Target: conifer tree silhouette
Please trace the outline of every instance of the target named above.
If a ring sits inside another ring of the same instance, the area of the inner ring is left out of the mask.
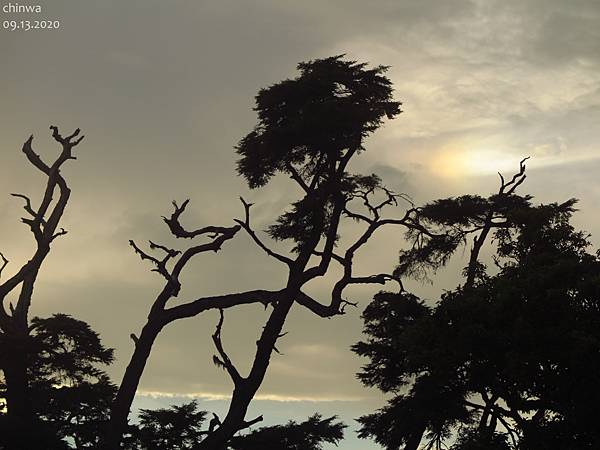
[[[501,190],[493,197],[466,196],[436,201],[423,207],[420,212],[423,224],[431,221],[473,230],[476,234],[463,284],[456,289],[445,293],[435,306],[429,306],[410,293],[380,292],[363,314],[367,339],[355,345],[353,351],[369,359],[359,376],[363,383],[394,395],[385,407],[360,419],[362,426],[360,437],[371,437],[387,449],[416,450],[425,438],[427,449],[452,445],[452,450],[481,449],[569,449],[596,448],[600,443],[600,433],[591,418],[594,404],[600,399],[598,384],[600,380],[600,259],[589,251],[588,235],[574,229],[570,222],[576,200],[535,206],[530,196],[519,196],[514,191],[525,179],[524,160],[519,172],[508,182],[501,178]],[[486,238],[493,238],[495,243],[494,270],[488,269],[480,260],[479,254]],[[402,261],[398,271],[404,272]]]

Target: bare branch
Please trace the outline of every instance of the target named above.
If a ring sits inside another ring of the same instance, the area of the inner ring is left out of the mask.
[[[466,269],[467,274],[465,284],[465,289],[470,289],[475,282],[476,273],[479,262],[479,255],[484,244],[492,228],[503,227],[510,225],[505,221],[501,222],[494,222],[494,219],[498,219],[494,210],[490,209],[485,218],[479,235],[474,238],[468,265]],[[526,157],[521,160],[519,164],[519,171],[515,173],[509,182],[505,182],[504,177],[499,173],[501,184],[498,193],[499,196],[508,196],[513,194],[517,188],[525,181],[526,177],[525,171],[526,167],[525,163],[530,157]]]
[[[190,231],[186,230],[180,223],[180,217],[187,207],[190,200],[186,199],[180,207],[175,201],[172,202],[174,209],[174,211],[169,218],[164,216],[162,217],[173,235],[178,238],[186,238],[191,239],[204,234],[214,233],[213,234],[225,233],[230,229],[225,227],[208,226],[196,230]]]
[[[67,234],[68,233],[64,228],[60,228],[60,230],[52,235],[51,240],[53,240],[59,237]]]
[[[301,305],[308,309],[317,315],[324,318],[328,318],[332,317],[336,315],[343,315],[344,313],[340,308],[340,304],[334,306],[333,302],[329,305],[325,305],[317,301],[300,290],[296,298],[296,302]]]
[[[341,264],[342,266],[345,265],[345,261],[343,257],[334,252],[331,253],[331,258]],[[323,252],[322,251],[314,250],[313,253],[316,256],[323,256]]]
[[[391,274],[383,273],[374,275],[358,277],[351,277],[348,284],[385,284],[389,281],[395,281],[402,287],[402,283],[400,278]]]
[[[398,206],[398,200],[400,199],[406,202],[414,209],[414,204],[411,198],[407,194],[399,193],[395,193],[384,186],[378,186],[365,190],[357,190],[351,194],[350,199],[360,199],[371,217],[368,217],[362,214],[351,211],[345,206],[344,214],[351,218],[359,221],[363,221],[370,224],[379,220],[383,209],[388,206]],[[373,203],[372,196],[378,191],[384,193],[385,199],[380,201],[379,203]]]
[[[406,211],[404,216],[400,219],[381,219],[378,208],[382,208],[395,202],[394,194],[386,190],[387,199],[374,206],[370,204],[366,193],[365,205],[371,210],[372,219],[367,219],[369,225],[362,235],[351,245],[346,250],[343,257],[336,254],[333,250],[329,252],[330,257],[342,265],[344,271],[342,276],[335,284],[331,292],[331,299],[329,305],[325,305],[311,298],[301,291],[296,298],[297,302],[319,316],[328,318],[337,315],[344,314],[346,306],[356,306],[356,304],[343,298],[343,292],[350,284],[384,284],[389,281],[397,281],[401,291],[405,291],[400,277],[390,274],[377,274],[365,276],[356,276],[352,275],[353,267],[353,260],[356,252],[367,243],[377,229],[388,224],[399,225],[429,233],[422,226],[414,221],[412,216],[416,209],[412,208]],[[304,275],[306,281],[317,274],[318,266],[305,270]],[[318,255],[322,255],[326,252],[313,252]]]
[[[171,274],[167,268],[168,261],[178,255],[180,252],[155,243],[149,240],[149,245],[152,250],[160,249],[166,253],[165,257],[161,260],[145,252],[138,247],[133,240],[129,240],[129,244],[140,257],[143,260],[148,260],[157,267],[151,270],[163,276],[168,282],[172,282],[178,286],[178,283],[175,277]],[[178,291],[177,289],[172,293],[176,294]]]
[[[367,224],[371,224],[375,221],[374,220],[362,214],[354,212],[350,210],[346,207],[343,212],[346,216],[353,219],[357,221],[363,221],[367,223]]]
[[[232,227],[217,227],[220,229],[214,237],[212,242],[207,243],[191,247],[184,251],[182,255],[175,264],[171,275],[176,279],[178,278],[181,272],[189,260],[194,256],[200,253],[211,251],[218,252],[226,241],[232,239],[240,229],[239,225]]]
[[[523,183],[526,177],[525,173],[526,167],[525,162],[531,157],[525,157],[520,161],[519,166],[519,172],[515,173],[512,178],[509,182],[505,182],[503,177],[500,174],[501,182],[501,186],[499,192],[500,195],[503,194],[509,195],[513,193],[519,185]],[[505,192],[508,187],[510,189]]]
[[[39,208],[35,210],[29,197],[23,194],[11,194],[15,197],[21,198],[25,202],[24,209],[31,218],[22,218],[23,222],[29,226],[35,238],[37,245],[33,254],[30,258],[15,274],[0,285],[0,300],[18,286],[22,284],[20,295],[14,310],[21,320],[26,320],[31,300],[35,278],[43,262],[50,250],[50,245],[54,239],[67,233],[64,229],[57,229],[70,196],[70,190],[65,180],[60,173],[60,166],[69,159],[73,159],[71,150],[82,139],[72,140],[78,133],[73,134],[67,138],[63,138],[56,127],[51,127],[53,137],[62,144],[63,150],[50,167],[34,151],[32,146],[33,134],[24,142],[22,150],[30,163],[37,169],[47,176],[46,186]],[[0,311],[0,321],[5,325],[8,317],[2,307]],[[53,197],[58,187],[59,197],[53,204]]]
[[[129,244],[140,257],[143,260],[148,260],[154,264],[154,265],[158,266],[160,265],[160,261],[152,256],[146,253],[137,246],[133,240],[129,240]]]
[[[271,303],[276,302],[279,296],[281,296],[284,290],[275,291],[261,290],[253,290],[240,293],[220,295],[201,298],[194,301],[172,307],[164,310],[164,315],[165,323],[188,317],[192,317],[204,311],[212,309],[225,309],[239,305],[259,303],[265,306]]]
[[[2,260],[2,265],[0,268],[0,278],[2,274],[2,273],[4,269],[8,264],[9,262],[7,258],[6,258],[2,252],[0,252],[0,257]]]
[[[244,421],[237,427],[237,431],[248,428],[257,423],[263,421],[263,416],[261,415],[249,421]]]
[[[24,210],[34,218],[36,218],[37,214],[33,209],[32,206],[30,198],[23,194],[17,193],[11,193],[10,195],[14,197],[21,198],[25,201]],[[44,220],[42,219],[40,223],[45,224]]]
[[[325,235],[325,239],[320,262],[317,265],[305,270],[302,275],[302,280],[303,284],[310,280],[323,275],[327,272],[338,236],[338,230],[341,218],[347,204],[347,200],[340,194],[335,200],[333,210],[331,214],[332,219],[328,225],[328,229]],[[313,253],[320,240],[320,232],[318,237],[316,236],[312,251],[305,256],[305,260],[307,263],[309,258]]]
[[[176,256],[182,252],[167,247],[163,245],[154,243],[153,241],[149,240],[149,244],[150,248],[154,250],[157,249],[163,250],[167,255],[168,256],[172,257]]]
[[[250,222],[250,209],[253,204],[247,202],[240,196],[240,200],[244,207],[244,220],[236,219],[235,218],[235,222],[239,224],[247,233],[260,248],[268,255],[284,263],[289,266],[293,263],[292,259],[291,259],[272,250],[265,245],[256,234],[251,227]]]
[[[221,333],[224,320],[224,312],[221,307],[219,310],[220,317],[215,332],[212,336],[213,341],[221,359],[215,356],[214,360],[228,372],[232,380],[236,386],[242,382],[243,380],[241,376],[224,349],[222,344]]]
[[[41,160],[40,156],[33,151],[32,147],[33,135],[31,135],[28,140],[24,144],[22,150],[30,162],[37,168],[44,173],[48,174],[50,170],[49,166]]]
[[[69,149],[69,153],[67,156],[68,159],[77,159],[70,155],[70,149],[76,146],[83,140],[85,136],[81,136],[73,142],[73,138],[77,137],[80,133],[80,129],[78,128],[70,135],[65,138],[61,136],[56,126],[49,126],[52,131],[52,135],[55,140],[63,145],[63,147]]]

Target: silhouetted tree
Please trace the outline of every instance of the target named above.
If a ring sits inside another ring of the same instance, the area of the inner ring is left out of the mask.
[[[32,346],[28,315],[37,276],[54,240],[67,233],[59,225],[70,195],[70,190],[61,173],[62,166],[69,160],[74,159],[73,150],[82,140],[79,129],[67,137],[60,136],[57,127],[51,126],[52,136],[62,147],[60,154],[51,164],[47,164],[32,148],[33,135],[24,144],[22,150],[30,163],[48,178],[39,206],[24,194],[11,194],[24,200],[26,216],[21,221],[28,226],[35,240],[35,247],[30,259],[19,268],[16,273],[0,284],[0,367],[6,387],[5,395],[8,419],[12,422],[11,429],[22,428],[26,430],[33,420],[31,399],[29,393],[28,369],[27,362]],[[1,253],[0,277],[8,263],[6,257]],[[10,293],[15,293],[16,303],[6,305],[5,300]],[[54,199],[56,193],[58,198]]]
[[[139,448],[147,450],[178,449],[194,449],[198,444],[207,431],[201,431],[207,412],[197,410],[197,403],[193,401],[179,406],[154,410],[140,409],[138,429],[136,434]]]
[[[302,423],[290,421],[286,424],[260,428],[244,435],[233,437],[228,445],[231,450],[260,450],[267,449],[290,450],[321,450],[324,444],[337,444],[343,439],[346,426],[340,422],[336,422],[337,417],[324,418],[319,414],[315,414]]]
[[[446,294],[432,308],[410,293],[378,293],[363,314],[368,340],[354,345],[354,351],[370,360],[359,375],[364,384],[395,394],[385,407],[360,419],[362,437],[371,437],[388,449],[416,449],[427,432],[429,448],[438,448],[460,429],[458,438],[452,449],[504,449],[597,448],[600,436],[590,413],[599,400],[600,362],[600,263],[595,255],[588,253],[587,236],[570,225],[574,200],[559,204],[532,206],[530,197],[520,197],[512,192],[507,196],[486,199],[469,197],[469,206],[463,209],[465,198],[435,202],[423,208],[424,220],[447,220],[461,226],[475,226],[479,232],[472,251],[479,253],[485,237],[494,228],[496,274],[492,273],[472,254],[467,268],[465,284]],[[523,165],[521,177],[513,178],[513,187],[525,177]],[[487,222],[481,222],[481,217],[491,217]],[[486,232],[486,223],[494,224]]]
[[[321,317],[332,317],[344,313],[344,307],[352,303],[342,297],[346,287],[357,284],[382,284],[398,278],[392,274],[355,275],[353,258],[378,229],[386,225],[400,225],[414,230],[413,241],[416,249],[426,245],[435,236],[415,221],[416,211],[409,202],[404,215],[398,219],[382,218],[382,210],[405,197],[387,190],[376,175],[363,176],[349,173],[348,168],[351,159],[364,150],[363,140],[380,126],[385,117],[392,118],[400,112],[400,104],[392,99],[392,85],[384,75],[386,68],[380,66],[369,70],[364,64],[333,57],[299,64],[300,76],[274,85],[260,91],[255,100],[259,121],[254,130],[242,139],[237,149],[239,155],[238,170],[252,188],[264,187],[277,173],[290,176],[303,195],[269,227],[268,234],[272,239],[290,242],[292,249],[289,255],[278,253],[269,248],[252,228],[250,220],[250,204],[244,202],[245,218],[237,221],[254,242],[267,254],[286,266],[289,273],[283,289],[275,293],[275,301],[271,302],[272,311],[257,342],[257,350],[248,375],[243,377],[224,351],[220,338],[223,316],[219,322],[215,336],[219,361],[229,374],[234,384],[233,395],[228,412],[221,426],[206,437],[200,448],[207,450],[222,450],[225,444],[244,424],[248,406],[263,380],[278,339],[282,336],[286,318],[293,304],[297,303]],[[324,304],[308,296],[302,289],[305,284],[328,273],[332,263],[341,265],[342,275],[332,286],[330,304]],[[366,226],[357,240],[344,248],[340,244],[340,226],[344,218],[360,222]]]
[[[92,330],[87,323],[63,314],[56,314],[48,318],[32,318],[30,328],[30,350],[27,355],[29,390],[33,414],[36,419],[24,432],[21,428],[13,429],[6,417],[0,417],[0,423],[3,429],[2,438],[6,449],[31,449],[35,448],[54,449],[72,448],[69,442],[77,449],[98,448],[100,432],[106,427],[110,405],[117,389],[110,381],[106,373],[97,366],[110,364],[113,360],[113,350],[103,346],[97,333]]]
[[[147,450],[178,449],[194,449],[198,448],[203,437],[208,434],[211,426],[206,430],[202,429],[208,412],[198,410],[197,402],[193,401],[182,405],[154,410],[141,409],[138,419],[137,430],[133,433],[136,437],[135,443],[132,448]],[[266,449],[289,450],[320,450],[325,443],[337,444],[343,437],[343,431],[346,426],[340,422],[336,422],[336,417],[332,417],[323,419],[319,414],[315,414],[302,423],[290,421],[286,424],[260,428],[243,435],[234,436],[227,446],[228,450],[262,450]]]
[[[460,433],[455,443],[450,448],[450,450],[510,450],[508,439],[505,433],[487,432],[474,429],[465,429]]]
[[[223,450],[233,435],[260,419],[245,420],[248,406],[262,382],[291,308],[296,303],[325,318],[343,314],[346,306],[354,304],[343,297],[346,287],[357,284],[382,284],[399,278],[392,274],[355,275],[353,265],[354,256],[382,226],[399,225],[413,230],[410,236],[414,249],[427,254],[427,260],[418,254],[413,255],[414,263],[436,266],[443,263],[460,242],[461,237],[431,232],[417,221],[417,211],[408,200],[403,217],[396,219],[383,218],[383,210],[407,198],[385,188],[377,175],[354,175],[347,170],[351,160],[363,150],[363,140],[377,129],[386,117],[391,119],[400,112],[400,103],[393,100],[391,83],[385,76],[386,67],[371,68],[339,56],[299,64],[300,75],[261,90],[256,98],[258,125],[238,144],[238,171],[246,180],[250,188],[264,187],[277,173],[289,176],[302,196],[269,227],[267,234],[273,239],[290,243],[291,251],[287,254],[275,252],[252,227],[250,214],[252,205],[243,200],[244,217],[236,221],[238,226],[230,228],[209,227],[193,232],[185,231],[178,221],[187,203],[176,205],[173,215],[165,220],[173,235],[180,237],[211,236],[213,241],[179,254],[176,250],[152,243],[151,249],[164,251],[164,259],[154,257],[132,244],[141,257],[151,261],[166,281],[165,286],[152,307],[146,324],[136,342],[135,351],[121,384],[113,412],[107,448],[116,450],[141,375],[155,338],[165,325],[180,318],[191,317],[209,309],[220,309],[220,317],[213,338],[217,353],[213,360],[229,374],[234,386],[230,407],[221,424],[206,436],[199,447],[205,450]],[[180,292],[179,275],[190,257],[203,251],[219,249],[224,241],[233,237],[241,228],[259,249],[286,267],[288,274],[279,290],[258,290],[203,298],[167,308],[167,302]],[[257,344],[255,356],[247,375],[243,375],[226,353],[221,337],[225,309],[250,302],[272,307]],[[332,263],[341,265],[342,275],[333,286],[329,303],[320,303],[301,290],[305,284],[328,273]],[[364,224],[364,230],[357,240],[343,249],[340,244],[340,225],[345,218]]]
[[[202,298],[182,303],[172,307],[167,307],[167,302],[178,296],[181,288],[180,275],[190,261],[199,254],[219,251],[224,243],[233,238],[240,229],[239,226],[226,227],[208,226],[191,231],[184,228],[180,221],[180,217],[187,207],[189,199],[179,205],[173,201],[174,210],[170,217],[163,218],[173,236],[180,239],[207,238],[208,242],[200,243],[190,246],[184,251],[177,250],[149,241],[150,250],[161,252],[165,255],[159,258],[145,252],[132,240],[130,244],[141,259],[150,261],[154,266],[153,270],[165,279],[164,285],[152,304],[146,322],[139,335],[131,334],[134,345],[134,351],[130,359],[111,409],[110,425],[107,430],[104,445],[109,449],[118,449],[121,437],[127,428],[128,415],[141,377],[153,345],[160,331],[171,322],[188,317],[192,317],[206,310],[229,307],[241,304],[257,302],[265,303],[272,293],[264,291],[257,291]]]

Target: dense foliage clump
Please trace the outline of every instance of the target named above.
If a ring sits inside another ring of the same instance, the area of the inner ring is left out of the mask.
[[[466,284],[444,294],[439,302],[431,307],[409,293],[379,293],[364,312],[366,340],[355,345],[353,351],[369,359],[359,376],[363,383],[393,394],[393,398],[384,408],[360,419],[362,437],[372,437],[386,448],[416,448],[424,434],[432,445],[454,442],[452,449],[548,449],[552,448],[571,449],[596,448],[600,443],[600,435],[593,423],[593,408],[600,398],[600,262],[595,254],[589,252],[588,236],[569,224],[575,201],[531,207],[528,200],[513,203],[514,209],[504,210],[505,222],[495,232],[495,273],[483,267],[471,285]],[[470,216],[477,208],[469,207],[469,214],[457,213],[454,218],[462,224],[477,224]],[[435,205],[448,210],[443,201]],[[428,216],[440,220],[434,213]]]

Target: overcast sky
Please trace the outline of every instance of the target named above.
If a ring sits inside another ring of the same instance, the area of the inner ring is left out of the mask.
[[[117,352],[118,361],[109,371],[118,382],[133,348],[129,333],[138,332],[162,280],[128,248],[127,241],[168,238],[160,216],[170,213],[170,200],[192,199],[185,221],[189,226],[228,225],[242,213],[237,197],[242,194],[255,203],[255,226],[263,230],[297,194],[284,179],[251,193],[235,174],[234,146],[256,123],[252,100],[258,89],[295,75],[297,62],[344,53],[356,60],[386,65],[405,112],[374,135],[352,169],[380,174],[388,186],[411,195],[418,203],[462,193],[488,194],[497,188],[497,170],[510,174],[524,156],[532,156],[523,190],[542,202],[580,198],[576,223],[600,237],[600,185],[597,181],[600,165],[600,3],[596,0],[481,0],[265,1],[48,0],[39,17],[12,15],[5,18],[61,20],[59,31],[0,32],[0,250],[9,257],[13,270],[30,255],[33,240],[19,221],[22,205],[7,194],[20,191],[38,199],[44,182],[19,151],[24,140],[33,132],[35,150],[50,159],[58,152],[47,129],[53,123],[66,132],[79,126],[87,136],[64,172],[74,192],[63,222],[70,233],[56,242],[38,280],[32,311],[37,316],[62,311],[89,322]],[[298,308],[292,312],[280,349],[285,355],[274,357],[253,411],[267,411],[269,423],[304,417],[315,411],[341,415],[346,421],[372,410],[383,401],[378,392],[361,387],[354,376],[361,363],[348,350],[360,337],[360,312],[375,291],[361,288],[350,293],[362,306],[334,320],[319,319]],[[160,335],[141,383],[138,405],[163,405],[189,397],[205,398],[202,407],[222,410],[231,387],[227,376],[210,362],[213,352],[210,337],[218,317],[212,313],[170,326]],[[218,255],[204,255],[190,266],[182,295],[184,299],[244,289],[282,287],[284,272],[240,235]],[[245,307],[226,315],[224,342],[241,368],[249,366],[249,353],[267,315],[260,307]],[[391,270],[403,239],[398,230],[389,230],[359,256],[358,268]],[[413,287],[432,302],[441,290],[456,286],[461,261],[455,261],[429,285]],[[328,279],[311,287],[316,296],[326,293]],[[366,449],[366,445],[349,442],[345,449]]]

